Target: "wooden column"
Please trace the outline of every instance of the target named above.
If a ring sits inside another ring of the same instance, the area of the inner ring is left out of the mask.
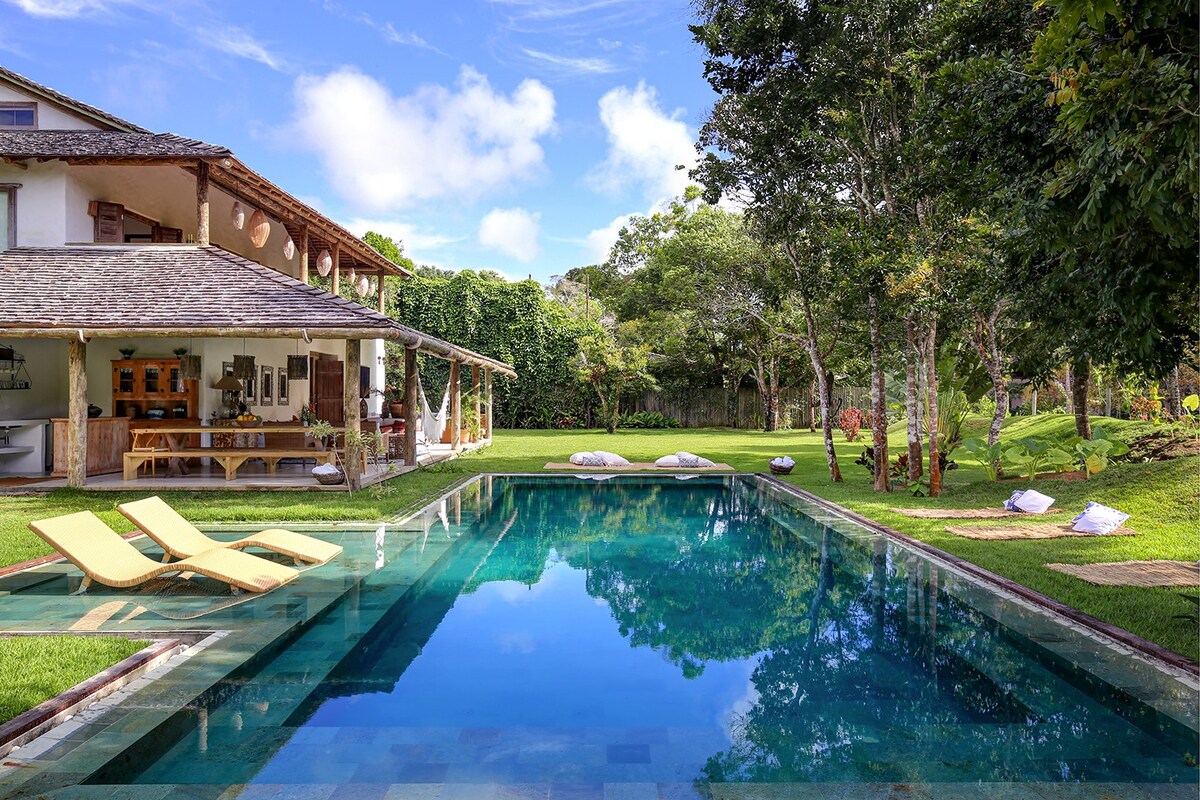
[[[493,436],[493,400],[492,377],[492,370],[489,368],[485,368],[485,374],[484,378],[486,398],[486,441],[490,443]]]
[[[300,225],[300,237],[301,241],[298,244],[298,251],[300,262],[298,274],[298,278],[301,282],[308,283],[309,279],[309,233],[307,223]]]
[[[67,486],[75,488],[82,487],[86,484],[87,446],[87,407],[86,344],[78,338],[73,338],[68,341],[68,412],[67,435],[67,463],[66,468]]]
[[[377,309],[380,314],[386,314],[386,305],[385,276],[384,272],[380,271],[378,278],[378,286]]]
[[[481,442],[484,438],[483,433],[482,403],[481,384],[481,368],[472,364],[472,388],[474,416],[478,430],[478,438]]]
[[[453,453],[461,451],[461,425],[462,421],[461,396],[461,363],[452,359],[450,370],[449,390],[450,394],[450,419],[451,431],[450,442]]]
[[[196,189],[197,207],[197,217],[196,240],[197,244],[206,246],[210,244],[210,214],[209,191],[209,164],[205,161],[199,161],[197,167]]]
[[[343,396],[344,414],[344,422],[347,432],[360,431],[360,387],[361,339],[347,339],[344,363],[344,392]],[[348,482],[351,488],[358,488],[361,484],[361,454],[351,458],[348,453],[344,465]]]
[[[331,254],[333,263],[332,268],[332,293],[336,295],[340,294],[340,243],[334,242],[332,246],[332,250]]]
[[[405,427],[402,456],[406,466],[416,466],[417,423],[419,418],[417,413],[418,395],[417,352],[414,348],[406,347],[405,352],[405,389],[404,393],[405,415]]]

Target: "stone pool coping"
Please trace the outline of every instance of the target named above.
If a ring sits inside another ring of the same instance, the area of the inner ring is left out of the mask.
[[[765,473],[750,473],[778,488],[847,518],[870,529],[947,563],[955,568],[976,578],[995,585],[1035,605],[1098,633],[1138,652],[1142,655],[1169,668],[1186,672],[1193,678],[1200,678],[1200,663],[1139,636],[1125,629],[1097,618],[1034,590],[846,508],[792,484]]]
[[[120,689],[146,672],[164,663],[172,657],[188,647],[188,636],[179,634],[71,632],[55,631],[23,631],[0,634],[0,638],[11,638],[29,636],[105,636],[148,640],[148,645],[113,665],[0,725],[0,758],[42,735],[92,704]]]

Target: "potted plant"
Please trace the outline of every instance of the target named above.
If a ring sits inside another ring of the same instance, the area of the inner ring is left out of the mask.
[[[398,388],[394,386],[387,386],[385,390],[385,398],[392,418],[403,418],[405,410],[404,407],[404,393],[402,388]]]
[[[308,404],[302,404],[299,415],[302,425],[306,426],[310,426],[318,421],[315,411],[312,405]]]
[[[476,411],[475,405],[473,399],[468,398],[469,402],[464,407],[462,411],[462,428],[460,441],[465,443],[478,441],[480,435],[481,427],[480,415]]]
[[[124,347],[118,349],[124,359],[131,359],[137,348],[131,347]]]
[[[309,434],[313,439],[319,450],[326,451],[331,444],[336,431],[333,425],[327,421],[321,420],[315,420],[311,425]]]

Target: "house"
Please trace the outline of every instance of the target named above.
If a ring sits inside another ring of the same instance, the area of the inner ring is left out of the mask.
[[[476,411],[489,435],[491,376],[516,377],[510,366],[399,324],[382,313],[387,283],[409,277],[405,269],[383,257],[347,230],[249,168],[223,147],[168,133],[155,133],[0,67],[0,431],[0,474],[40,474],[47,466],[73,486],[114,483],[113,479],[88,480],[128,466],[153,468],[159,457],[184,473],[197,458],[152,455],[208,448],[221,437],[186,429],[223,426],[242,404],[266,421],[287,425],[309,404],[320,418],[352,430],[361,426],[363,404],[368,418],[383,417],[384,341],[404,344],[408,411],[401,456],[408,467],[417,462],[417,353],[451,361],[451,450],[460,449],[462,370],[469,367]],[[168,432],[141,439],[150,457],[132,456],[138,433],[157,426]],[[243,445],[263,447],[272,434],[239,434]],[[312,285],[317,274],[331,279],[329,291]],[[341,296],[352,293],[374,308]],[[274,473],[275,461],[260,459]]]

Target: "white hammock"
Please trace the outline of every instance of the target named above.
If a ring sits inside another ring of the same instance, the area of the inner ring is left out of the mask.
[[[423,433],[426,447],[440,442],[446,427],[447,422],[449,398],[449,385],[447,385],[439,411],[435,414],[431,413],[429,403],[423,387],[421,387],[420,398],[422,409],[422,417]]]

